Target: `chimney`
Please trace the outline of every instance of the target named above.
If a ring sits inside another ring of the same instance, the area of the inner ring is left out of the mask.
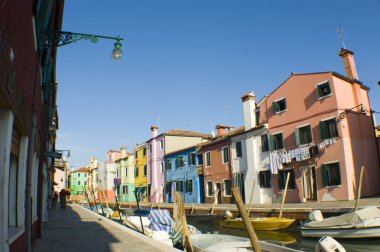
[[[152,138],[153,138],[157,137],[158,133],[158,126],[151,126],[151,134]]]
[[[354,58],[353,54],[355,54],[352,51],[342,48],[339,53],[339,55],[343,60],[346,71],[347,77],[357,80],[359,79],[358,76]]]
[[[126,156],[126,148],[124,145],[121,149],[121,158],[127,157]]]
[[[225,134],[229,132],[226,130],[230,127],[226,125],[217,124],[215,128],[217,129],[217,136],[220,136]]]
[[[244,123],[245,129],[246,131],[251,129],[255,127],[256,125],[256,114],[255,109],[256,111],[255,96],[255,95],[252,91],[246,94],[241,97],[243,103],[244,119]]]

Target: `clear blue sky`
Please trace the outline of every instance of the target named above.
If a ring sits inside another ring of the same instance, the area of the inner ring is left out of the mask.
[[[338,0],[332,1],[276,0],[126,0],[66,0],[62,31],[66,31],[123,37],[124,58],[116,63],[109,57],[113,47],[113,40],[101,40],[96,44],[86,41],[82,41],[59,48],[57,65],[59,123],[57,149],[71,149],[69,163],[77,168],[88,165],[92,156],[105,161],[107,150],[127,145],[130,151],[134,142],[140,143],[150,139],[150,125],[156,125],[159,114],[159,132],[174,129],[187,129],[207,133],[211,133],[211,122],[243,126],[243,112],[240,96],[249,91],[256,93],[258,99],[269,93],[289,77],[291,72],[300,73],[326,71],[335,71],[345,75],[343,64],[338,52],[342,46],[337,30],[341,24],[344,30],[346,47],[354,52],[360,80],[371,88],[370,97],[373,110],[380,111],[380,88],[377,84],[380,78],[380,0]]]

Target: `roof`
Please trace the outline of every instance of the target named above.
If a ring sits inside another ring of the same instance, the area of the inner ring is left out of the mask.
[[[168,131],[161,134],[161,135],[168,136],[177,136],[194,137],[200,137],[212,139],[212,135],[206,134],[201,133],[188,130],[173,129],[173,130]]]
[[[85,167],[81,167],[83,168],[80,168],[74,171],[72,171],[72,173],[77,172],[88,172],[88,169]]]
[[[126,153],[126,156],[125,157],[121,157],[117,159],[114,160],[114,162],[118,162],[118,161],[126,159],[130,157],[130,156],[134,156],[134,154],[130,153]]]

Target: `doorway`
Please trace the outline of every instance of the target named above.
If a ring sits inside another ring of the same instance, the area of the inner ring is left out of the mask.
[[[217,200],[216,204],[222,204],[222,196],[221,187],[221,183],[215,183],[215,190],[217,194]]]
[[[306,167],[301,167],[302,172],[303,192],[303,197],[305,201],[312,200],[317,200],[317,194],[316,175],[316,171],[315,166],[304,166]]]

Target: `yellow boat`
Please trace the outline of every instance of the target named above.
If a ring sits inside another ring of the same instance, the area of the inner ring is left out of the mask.
[[[272,217],[253,217],[255,218],[250,218],[250,221],[252,225],[255,230],[260,230],[264,231],[269,230],[277,230],[289,227],[295,220],[295,219],[284,218]],[[222,227],[237,228],[245,228],[244,224],[241,218],[236,218],[232,219],[228,219],[220,220],[218,224]]]

